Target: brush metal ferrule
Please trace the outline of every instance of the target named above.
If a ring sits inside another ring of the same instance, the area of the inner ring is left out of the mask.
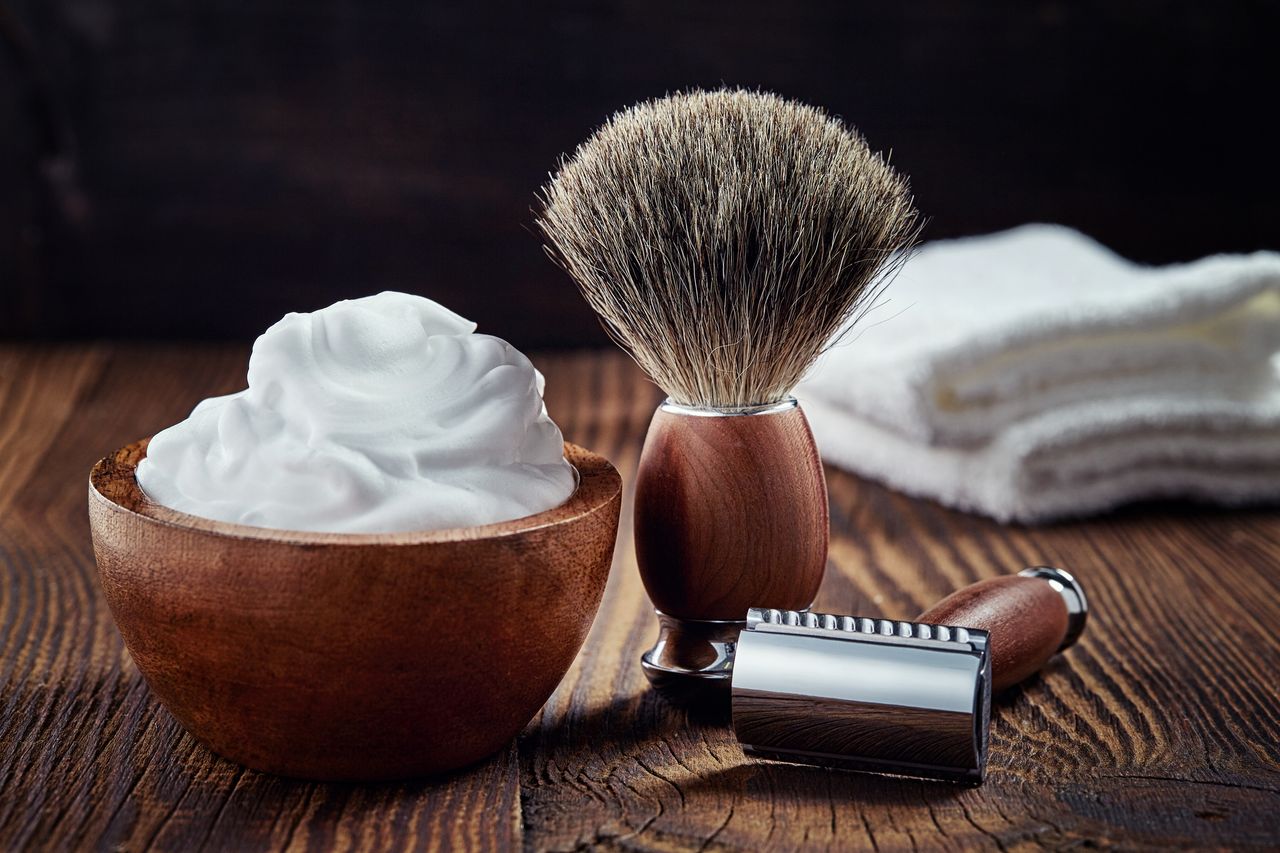
[[[799,404],[796,398],[790,396],[778,402],[742,407],[712,407],[692,406],[678,403],[668,398],[659,406],[659,410],[674,414],[698,417],[733,417],[777,414],[798,408]]]
[[[733,729],[746,752],[784,761],[835,766],[853,770],[978,784],[984,777],[987,750],[991,687],[990,639],[986,631],[929,624],[790,611],[752,609],[738,639],[732,677]]]

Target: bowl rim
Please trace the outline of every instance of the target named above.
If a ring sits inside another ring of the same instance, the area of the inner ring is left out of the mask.
[[[622,488],[621,477],[611,463],[601,455],[569,442],[564,442],[565,457],[576,471],[577,483],[575,490],[565,501],[550,509],[524,517],[483,525],[432,530],[379,533],[343,533],[276,529],[215,520],[169,508],[150,499],[138,485],[135,475],[137,465],[146,455],[150,436],[126,445],[98,461],[91,470],[89,478],[90,499],[101,503],[114,512],[124,513],[150,523],[237,540],[313,546],[408,546],[465,542],[508,538],[567,523],[602,510],[620,495]]]

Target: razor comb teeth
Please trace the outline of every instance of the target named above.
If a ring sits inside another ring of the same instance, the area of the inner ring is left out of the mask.
[[[766,626],[776,626],[803,629],[816,632],[831,632],[947,642],[968,643],[973,639],[970,631],[966,628],[915,622],[824,614],[807,611],[754,608],[748,611],[747,623],[749,627]]]

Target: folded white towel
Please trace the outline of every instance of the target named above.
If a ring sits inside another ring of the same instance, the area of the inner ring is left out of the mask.
[[[1280,252],[1212,257],[1186,264],[1150,268],[1131,263],[1077,232],[1060,226],[1030,225],[991,236],[930,243],[912,256],[887,291],[887,299],[820,360],[802,387],[804,394],[820,397],[873,422],[919,441],[948,445],[982,443],[1005,424],[1060,405],[1158,390],[1194,391],[1237,380],[1280,348]]]
[[[1080,403],[1049,411],[1004,428],[989,444],[977,447],[942,447],[918,443],[814,397],[801,397],[823,458],[832,464],[884,482],[902,491],[1004,521],[1036,522],[1095,513],[1142,498],[1189,497],[1232,505],[1280,499],[1280,378],[1272,377],[1251,393],[1229,396],[1150,395]]]
[[[1050,226],[1029,226],[994,236],[930,244],[909,261],[889,290],[893,305],[824,357],[797,390],[826,460],[915,494],[1004,520],[1032,522],[1099,511],[1140,498],[1186,496],[1234,504],[1280,498],[1280,374],[1270,355],[1280,348],[1280,253],[1214,257],[1190,264],[1150,269],[1127,262],[1072,230]]]

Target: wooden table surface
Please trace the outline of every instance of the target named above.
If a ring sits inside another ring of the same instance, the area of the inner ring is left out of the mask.
[[[186,734],[151,695],[119,639],[97,585],[85,509],[86,474],[97,457],[183,417],[199,398],[243,386],[246,348],[239,346],[122,345],[35,346],[0,344],[0,848],[219,849],[490,848],[763,849],[1122,847],[1266,847],[1280,845],[1280,518],[1275,509],[1228,512],[1177,506],[1140,507],[1099,520],[1039,528],[1007,527],[909,498],[829,469],[833,538],[820,610],[908,618],[959,585],[1042,562],[1068,567],[1086,581],[1093,611],[1084,640],[1033,680],[995,703],[988,782],[976,790],[745,760],[723,722],[673,709],[649,692],[636,660],[656,632],[634,564],[626,507],[613,574],[592,633],[562,685],[516,741],[492,759],[444,779],[371,786],[316,784],[264,776],[218,758]],[[569,438],[609,456],[629,481],[657,392],[622,357],[611,353],[537,357],[548,378],[548,407]]]

